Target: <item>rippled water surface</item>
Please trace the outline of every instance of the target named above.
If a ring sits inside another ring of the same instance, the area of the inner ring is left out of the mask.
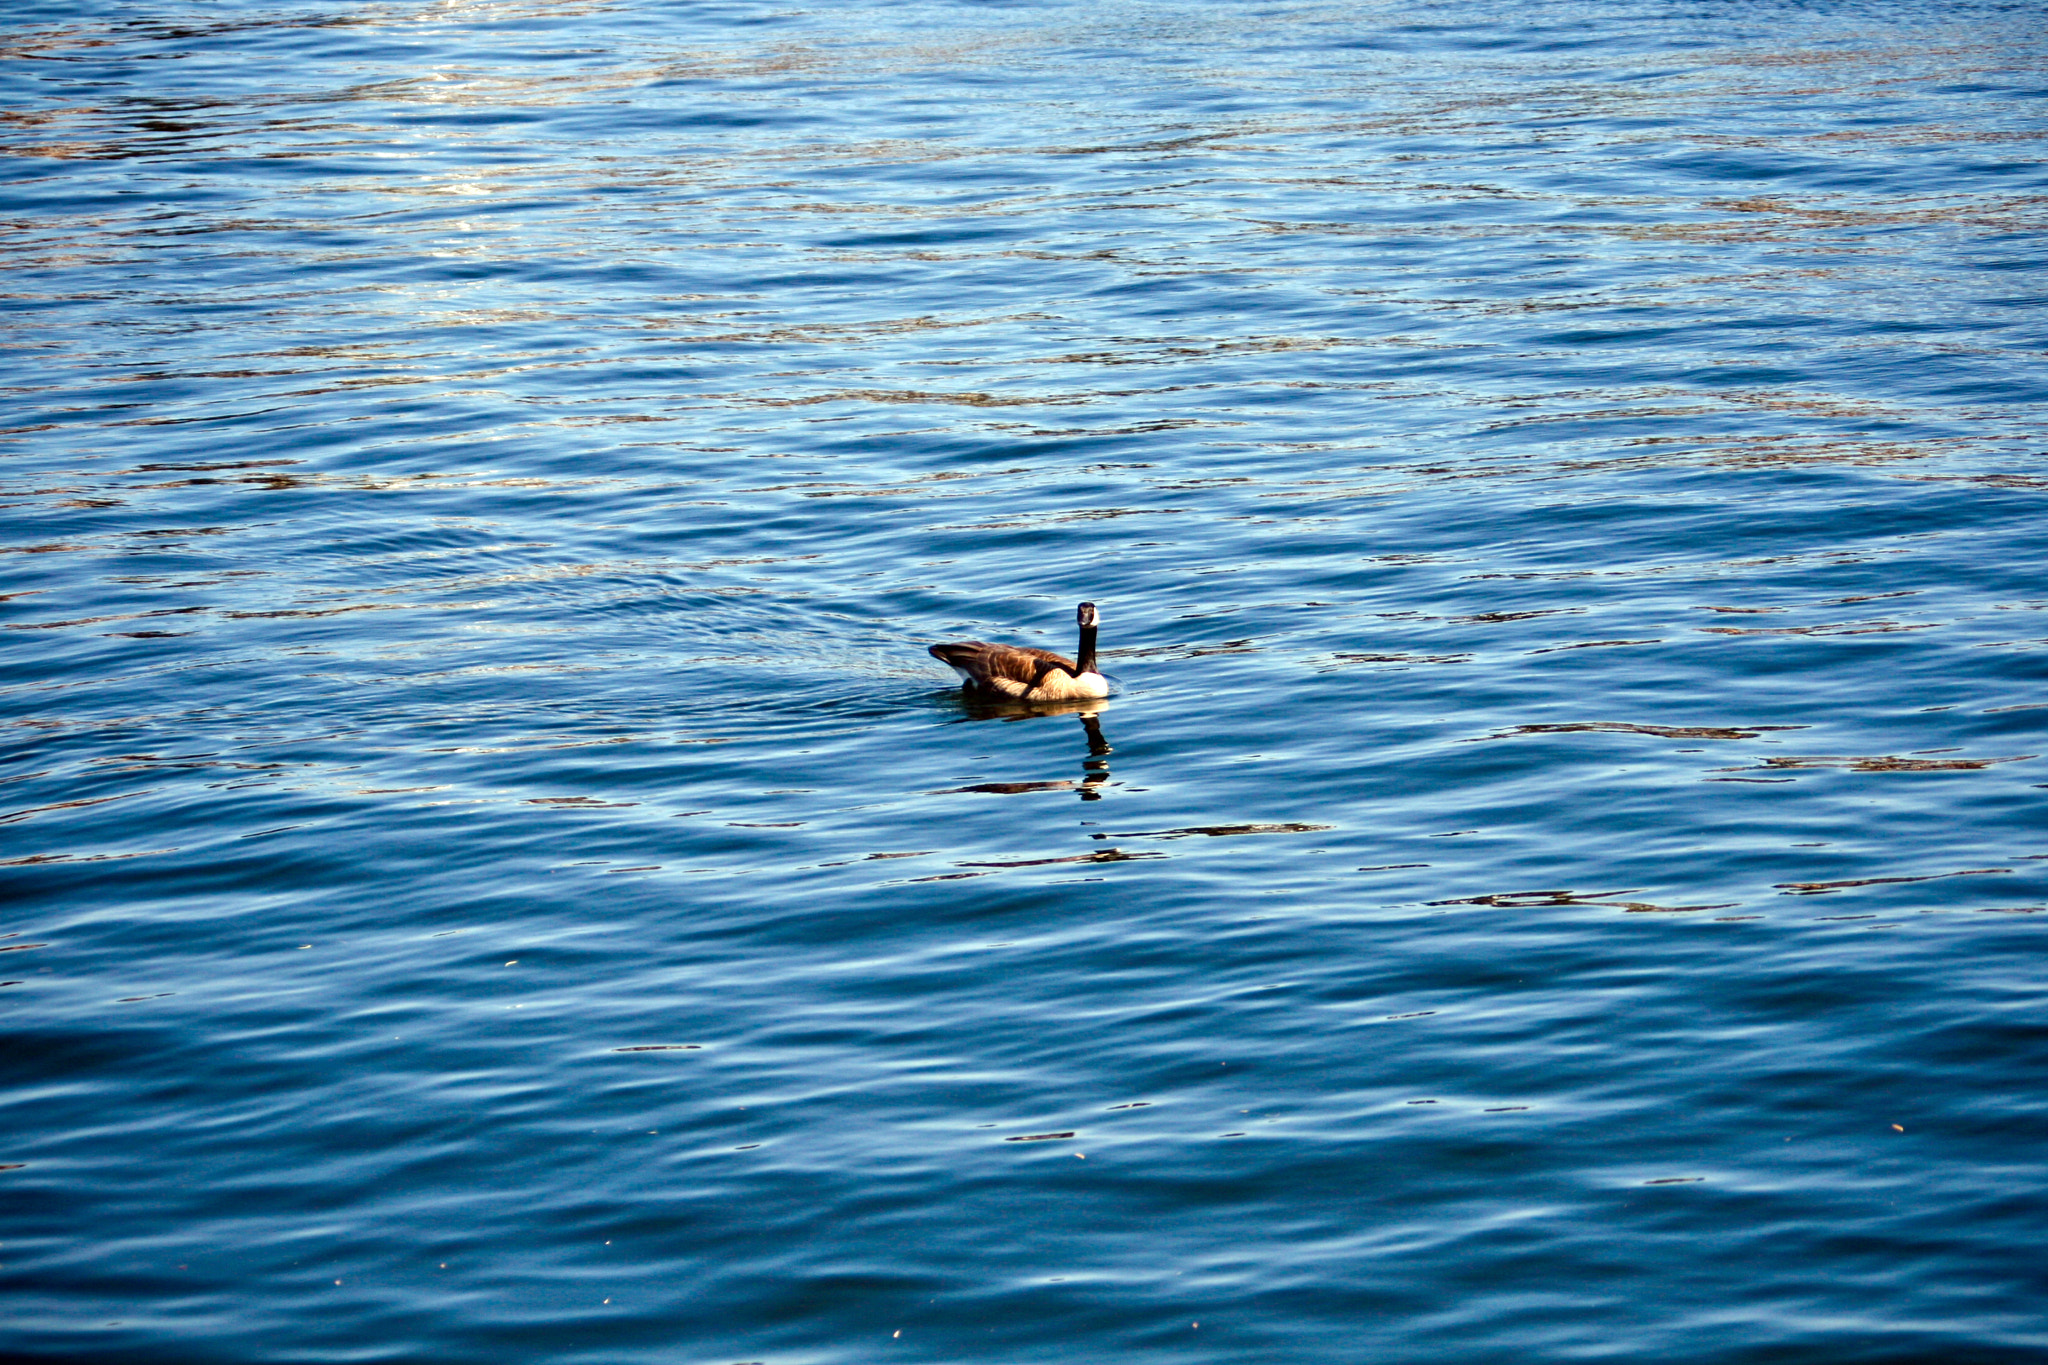
[[[10,4],[0,83],[0,579],[1,1354],[9,1361],[232,1362],[1807,1362],[2048,1361],[2048,823],[2046,24],[2038,5],[1644,0],[1298,3],[124,3]],[[1079,600],[1099,601],[1115,697],[1094,709],[993,710],[964,702],[925,644],[974,637],[1068,649]]]

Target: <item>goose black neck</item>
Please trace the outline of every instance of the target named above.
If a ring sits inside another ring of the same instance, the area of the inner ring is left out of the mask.
[[[1096,672],[1097,626],[1091,625],[1080,626],[1077,663],[1078,671],[1082,673]]]

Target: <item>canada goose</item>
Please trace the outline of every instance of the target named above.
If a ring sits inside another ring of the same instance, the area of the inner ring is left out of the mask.
[[[968,692],[1024,700],[1064,700],[1108,697],[1110,684],[1096,669],[1096,641],[1099,618],[1095,604],[1083,601],[1076,610],[1079,629],[1078,662],[1043,649],[1018,647],[974,641],[930,646],[929,654],[958,671]]]

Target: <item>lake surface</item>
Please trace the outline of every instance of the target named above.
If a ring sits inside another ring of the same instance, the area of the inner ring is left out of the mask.
[[[10,4],[0,90],[0,415],[0,793],[0,1356],[10,1363],[1227,1362],[2048,1362],[2048,308],[2048,32],[2038,4],[1614,0],[1307,3],[83,3]],[[969,637],[1070,649],[1080,600],[1098,601],[1115,697],[1089,710],[969,705],[924,646]]]

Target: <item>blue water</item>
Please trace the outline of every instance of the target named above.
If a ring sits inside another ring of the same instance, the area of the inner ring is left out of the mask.
[[[0,1356],[9,1362],[738,1362],[1713,1362],[2048,1362],[2048,823],[2047,29],[2038,4],[1609,0],[1358,3],[242,3],[10,4],[0,74],[0,626],[0,1061]],[[964,703],[925,644],[974,637],[1067,649],[1081,599],[1102,604],[1110,702],[1021,712]]]

